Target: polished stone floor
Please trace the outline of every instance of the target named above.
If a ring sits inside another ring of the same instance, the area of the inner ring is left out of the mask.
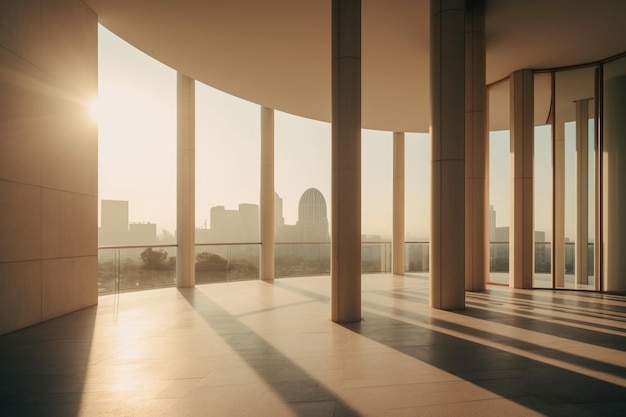
[[[330,277],[288,278],[269,283],[256,281],[204,285],[191,289],[170,288],[100,297],[100,305],[0,337],[0,416],[455,416],[626,416],[626,297],[586,292],[521,291],[492,285],[486,292],[467,294],[467,310],[455,312],[433,310],[428,307],[428,278],[418,276],[364,275],[363,280],[363,322],[340,326],[329,321]]]

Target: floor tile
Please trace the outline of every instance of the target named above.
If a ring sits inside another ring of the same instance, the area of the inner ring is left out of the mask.
[[[448,416],[625,415],[626,407],[626,296],[547,290],[528,291],[490,285],[485,292],[467,294],[467,309],[456,312],[433,310],[428,305],[428,277],[413,275],[402,277],[380,274],[362,276],[362,322],[342,325],[330,322],[330,277],[289,278],[270,282],[254,281],[199,285],[193,289],[170,288],[102,296],[97,307],[89,308],[0,337],[0,415],[14,416],[316,416],[366,416],[377,417]]]

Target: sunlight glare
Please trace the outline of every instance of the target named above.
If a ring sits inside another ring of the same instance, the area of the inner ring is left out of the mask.
[[[90,118],[93,121],[97,124],[99,122],[101,114],[100,102],[98,97],[95,97],[89,101],[87,105]]]

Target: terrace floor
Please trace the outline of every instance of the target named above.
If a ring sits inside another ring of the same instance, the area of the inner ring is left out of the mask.
[[[327,276],[200,285],[193,289],[169,288],[99,297],[99,305],[0,337],[0,416],[387,416],[626,416],[626,297],[588,292],[540,290],[518,290],[492,285],[484,292],[466,294],[466,310],[455,312],[434,310],[428,307],[428,277],[413,275],[401,276],[363,275],[363,321],[341,326],[330,321],[330,280]]]

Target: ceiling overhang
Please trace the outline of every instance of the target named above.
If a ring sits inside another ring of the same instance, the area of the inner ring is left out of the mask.
[[[331,64],[330,1],[290,0],[83,0],[97,13],[102,24],[136,47],[176,70],[225,92],[268,107],[310,118],[329,121],[331,112]],[[582,1],[570,0],[486,0],[487,83],[492,83],[519,69],[560,67],[603,59],[626,50],[626,3],[622,0]],[[381,130],[427,132],[429,124],[429,0],[362,0],[362,121],[364,127]]]

